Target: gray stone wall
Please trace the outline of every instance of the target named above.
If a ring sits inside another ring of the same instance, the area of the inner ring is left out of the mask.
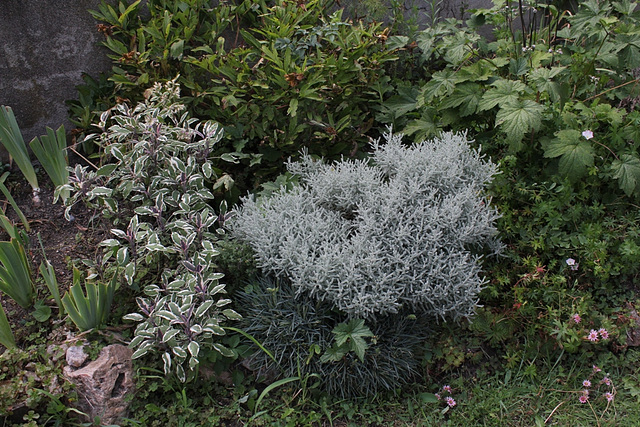
[[[67,120],[67,108],[64,101],[76,97],[75,86],[82,83],[81,74],[86,72],[94,76],[111,67],[106,50],[98,45],[103,38],[96,30],[96,22],[87,10],[96,8],[100,0],[0,0],[0,105],[12,106],[26,142],[45,133],[45,126],[56,128],[63,123],[68,130],[71,126]]]
[[[111,65],[106,48],[99,45],[103,38],[96,30],[96,22],[86,10],[97,9],[100,0],[0,0],[0,105],[10,105],[13,109],[26,141],[45,133],[45,126],[56,128],[63,123],[68,131],[71,127],[67,117],[67,107],[64,101],[76,98],[75,86],[82,83],[81,74],[85,72],[95,77],[102,71],[108,71]],[[468,9],[491,6],[491,0],[439,0],[441,15],[462,18],[461,14]],[[429,22],[431,1],[406,0],[405,12],[410,19],[413,13],[418,22]],[[383,4],[389,4],[388,0],[379,0]],[[353,0],[355,5],[360,0]]]

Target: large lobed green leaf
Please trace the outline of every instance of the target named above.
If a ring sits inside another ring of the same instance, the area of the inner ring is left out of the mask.
[[[611,165],[611,170],[613,174],[613,178],[618,180],[619,187],[630,197],[633,193],[640,193],[640,189],[638,185],[640,182],[640,160],[637,156],[629,154],[623,154],[620,158],[613,161]]]
[[[592,145],[583,137],[579,131],[572,129],[565,129],[556,133],[556,138],[552,140],[544,146],[544,156],[548,158],[555,158],[559,157],[559,173],[570,178],[571,180],[575,180],[585,175],[588,167],[594,165],[594,150]]]

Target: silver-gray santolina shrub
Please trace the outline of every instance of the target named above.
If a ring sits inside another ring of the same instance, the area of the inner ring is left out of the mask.
[[[302,160],[288,165],[289,171],[300,178],[300,184],[289,191],[282,189],[266,199],[245,198],[231,225],[234,234],[254,249],[259,267],[264,271],[289,279],[296,293],[329,303],[352,318],[375,319],[388,314],[400,312],[455,319],[472,315],[484,280],[480,275],[479,253],[499,250],[494,223],[498,215],[482,192],[496,172],[496,166],[470,147],[465,134],[444,133],[440,138],[408,147],[401,144],[401,136],[388,133],[384,144],[375,143],[369,161],[345,160],[328,165],[304,155]]]

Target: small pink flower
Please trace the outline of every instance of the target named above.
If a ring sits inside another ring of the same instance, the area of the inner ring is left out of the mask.
[[[589,396],[586,394],[581,394],[579,397],[579,401],[584,404],[585,403],[589,400]]]
[[[610,392],[605,392],[604,395],[608,402],[612,402],[614,398],[613,394]]]
[[[450,407],[452,407],[456,406],[456,401],[451,397],[449,396],[445,398],[445,400],[446,404]]]
[[[579,266],[579,264],[573,258],[569,258],[565,261],[568,266],[569,266],[571,270],[575,271],[578,270]]]
[[[594,373],[601,372],[601,370],[598,366],[594,365],[593,366],[593,371]]]
[[[603,340],[607,340],[609,338],[609,334],[607,330],[604,328],[602,328],[598,330],[598,332],[600,336]]]
[[[442,390],[445,392],[452,393],[452,388],[448,385],[444,385],[446,386],[443,386]]]
[[[586,130],[582,132],[582,136],[586,139],[588,140],[593,138],[593,132],[590,130]]]
[[[608,377],[604,377],[601,381],[601,383],[603,383],[607,385],[607,386],[611,386],[611,381]]]
[[[586,388],[591,387],[591,382],[587,379],[583,381],[582,385]]]
[[[574,314],[572,317],[573,321],[577,324],[579,324],[581,322],[581,318],[579,314]]]
[[[598,342],[598,332],[595,330],[591,330],[587,338],[590,341],[594,342]]]
[[[435,398],[436,396],[437,400],[441,400],[441,397],[439,393],[435,393]]]

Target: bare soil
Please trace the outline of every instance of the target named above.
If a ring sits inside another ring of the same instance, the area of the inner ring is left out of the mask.
[[[102,252],[98,244],[108,232],[108,227],[97,213],[89,210],[80,203],[72,209],[74,221],[67,221],[64,216],[64,207],[61,201],[53,205],[53,189],[46,176],[38,177],[41,182],[40,204],[36,205],[32,202],[31,188],[18,171],[14,171],[6,183],[16,203],[27,219],[30,227],[27,255],[31,262],[32,276],[35,281],[39,299],[43,299],[52,309],[52,318],[57,316],[57,307],[49,292],[40,279],[39,266],[44,259],[43,248],[47,258],[54,268],[62,296],[71,284],[73,267],[86,259],[94,259]],[[10,322],[19,347],[22,340],[22,326],[33,318],[30,312],[23,309],[8,297],[0,292],[0,299]],[[24,228],[18,216],[8,202],[3,197],[0,201],[0,209],[20,228]],[[0,240],[9,240],[9,235],[0,228]],[[47,327],[41,323],[41,327]],[[12,175],[15,179],[11,180]]]

